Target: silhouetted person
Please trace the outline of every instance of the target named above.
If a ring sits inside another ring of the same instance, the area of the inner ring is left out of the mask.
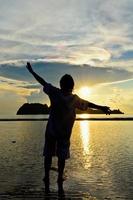
[[[52,160],[52,156],[57,156],[58,158],[58,177],[57,181],[58,185],[58,191],[61,195],[62,194],[64,193],[63,186],[63,173],[65,165],[65,160],[69,158],[70,156],[69,148],[70,146],[70,138],[72,130],[73,125],[75,120],[76,115],[75,111],[77,107],[78,108],[84,110],[85,110],[89,107],[91,108],[100,109],[106,113],[106,114],[110,114],[110,110],[109,107],[105,106],[100,106],[87,101],[82,99],[75,94],[72,94],[72,93],[74,86],[74,81],[72,77],[70,75],[66,74],[61,78],[60,83],[60,89],[55,87],[49,83],[48,83],[38,75],[34,72],[30,64],[31,63],[27,63],[27,68],[29,71],[42,86],[43,84],[43,91],[49,96],[51,104],[51,109],[50,114],[47,125],[45,135],[45,141],[44,150],[43,154],[45,159],[44,160],[45,176],[44,180],[45,186],[45,191],[49,193],[49,174],[51,166]]]

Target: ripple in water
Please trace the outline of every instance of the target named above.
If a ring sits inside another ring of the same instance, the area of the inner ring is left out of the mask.
[[[76,121],[73,130],[71,141],[71,159],[68,160],[66,164],[66,171],[67,179],[64,184],[67,195],[67,197],[71,198],[75,196],[75,198],[79,197],[89,199],[91,194],[93,199],[132,199],[133,197],[133,141],[133,137],[132,133],[133,127],[132,121],[91,121]],[[25,122],[21,121],[22,122],[0,122],[1,127],[0,134],[0,190],[1,198],[13,197],[15,200],[15,194],[21,197],[23,190],[27,194],[41,199],[43,196],[43,187],[42,178],[44,174],[43,171],[43,161],[42,152],[44,140],[44,133],[46,125],[46,122],[32,121]],[[57,172],[51,170],[51,188],[53,192],[51,195],[54,195],[57,199],[57,187],[56,182],[57,176]],[[57,159],[54,158],[53,162],[53,166],[56,167]]]

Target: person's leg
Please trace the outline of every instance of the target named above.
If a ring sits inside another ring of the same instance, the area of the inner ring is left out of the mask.
[[[63,176],[65,165],[65,160],[69,158],[70,156],[69,148],[70,146],[70,140],[66,140],[65,137],[63,140],[61,137],[61,139],[57,141],[57,148],[58,164],[58,182],[57,180],[58,186],[58,191],[60,194],[64,194],[63,185],[63,178],[64,180]]]
[[[57,179],[58,187],[58,192],[62,194],[63,192],[64,194],[63,183],[63,174],[65,166],[65,159],[63,158],[58,158],[58,181]]]
[[[51,191],[49,189],[49,183],[50,185],[49,180],[49,175],[52,162],[52,156],[45,156],[44,161],[44,162],[45,176],[43,180],[44,180],[45,186],[45,191],[47,192]]]
[[[45,138],[45,142],[43,154],[44,156],[44,164],[45,178],[44,176],[45,190],[47,192],[49,192],[49,185],[50,183],[49,184],[50,180],[49,182],[50,177],[49,179],[50,172],[52,161],[52,156],[56,155],[55,154],[56,146],[56,142],[55,138],[52,137],[48,135],[46,135]]]

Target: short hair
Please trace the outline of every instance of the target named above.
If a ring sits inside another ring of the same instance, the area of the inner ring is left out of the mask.
[[[68,91],[72,91],[74,87],[74,81],[71,75],[67,74],[65,74],[65,75],[61,77],[60,82],[60,86],[62,90]]]

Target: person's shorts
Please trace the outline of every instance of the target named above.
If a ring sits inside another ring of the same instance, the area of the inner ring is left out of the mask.
[[[70,144],[70,140],[63,139],[47,138],[46,137],[45,142],[43,154],[45,156],[57,156],[59,158],[66,159],[70,158],[70,149],[69,151]]]

